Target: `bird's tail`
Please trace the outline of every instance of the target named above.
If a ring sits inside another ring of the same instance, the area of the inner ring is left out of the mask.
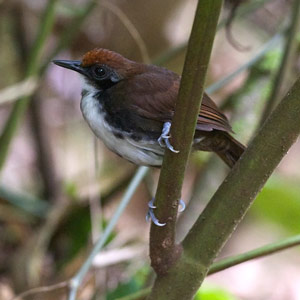
[[[201,139],[198,143],[194,144],[194,149],[204,151],[210,151],[215,152],[231,169],[236,162],[240,157],[243,153],[246,147],[243,145],[228,133],[223,131],[214,131],[212,132],[206,133],[206,137]],[[200,131],[200,138],[203,137],[204,133]]]
[[[240,157],[243,153],[245,149],[245,146],[238,141],[229,134],[228,133],[224,133],[224,138],[226,138],[226,147],[219,151],[215,151],[216,154],[231,168],[233,167],[236,162]]]

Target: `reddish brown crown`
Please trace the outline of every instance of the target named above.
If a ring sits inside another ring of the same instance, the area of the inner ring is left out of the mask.
[[[131,73],[135,70],[136,70],[136,63],[127,59],[121,55],[115,52],[105,49],[101,48],[97,48],[90,51],[86,53],[83,57],[81,65],[84,67],[87,67],[96,64],[105,64],[109,66],[117,71],[122,75],[128,76]]]
[[[128,60],[124,58],[124,57],[117,53],[106,49],[98,48],[99,49],[94,49],[86,53],[83,57],[82,62],[82,66],[85,67],[98,63],[99,64],[106,64],[113,67],[113,65],[118,65],[118,66],[122,65],[128,61]]]

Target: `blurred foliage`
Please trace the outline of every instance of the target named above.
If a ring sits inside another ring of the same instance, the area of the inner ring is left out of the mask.
[[[91,171],[95,163],[91,150],[88,146],[91,136],[78,108],[80,95],[76,78],[61,73],[48,63],[55,52],[58,58],[77,58],[90,49],[97,47],[105,47],[119,52],[131,59],[141,61],[141,54],[136,41],[130,34],[120,18],[101,5],[101,1],[72,0],[68,1],[57,1],[54,26],[47,40],[43,42],[40,68],[47,73],[41,80],[37,98],[40,105],[38,112],[44,124],[32,124],[32,109],[28,112],[9,152],[0,182],[0,299],[8,300],[18,293],[31,287],[28,269],[38,277],[37,285],[45,285],[70,278],[82,263],[92,246],[91,239],[91,229],[103,230],[107,225],[121,195],[131,178],[134,170],[133,166],[100,147],[100,170]],[[118,0],[113,2],[122,11],[137,29],[152,59],[178,72],[182,69],[184,53],[196,1],[174,0],[142,0],[122,1]],[[238,53],[226,40],[224,31],[219,31],[208,81],[216,81],[247,61],[266,40],[281,30],[283,24],[289,18],[290,0],[263,0],[241,1],[228,0],[229,5],[242,2],[233,21],[233,35],[237,41],[244,38],[252,45],[249,52]],[[276,74],[283,51],[281,46],[270,50],[261,60],[215,95],[216,102],[225,98],[223,107],[232,120],[236,136],[244,141],[250,140],[272,86],[271,82]],[[0,68],[3,74],[0,79],[1,89],[23,79],[25,50],[31,49],[41,23],[46,1],[18,0],[14,1],[0,1]],[[282,232],[290,234],[299,233],[300,203],[299,170],[299,142],[298,147],[288,158],[294,163],[284,163],[261,192],[250,211],[251,220],[239,234],[246,235],[258,226],[255,221],[259,219],[274,225],[274,235],[282,236]],[[143,218],[153,187],[144,183],[137,191],[134,199],[106,244],[107,251],[129,245],[143,245],[148,242],[148,225]],[[149,286],[153,275],[144,257],[135,257],[126,261],[103,268],[107,300],[126,296]],[[223,167],[206,168],[207,161],[214,163],[215,157],[206,153],[196,154],[187,173],[186,185],[183,195],[196,191],[198,183],[205,194],[196,198],[199,210],[192,208],[198,215],[223,176]],[[54,159],[48,161],[48,169],[55,169],[56,199],[44,197],[45,182],[39,162],[40,156],[47,155],[38,151],[33,127],[42,128],[43,135],[49,143],[49,150]],[[206,284],[196,295],[195,300],[233,300],[237,298],[215,285]],[[92,225],[90,198],[95,198],[97,206],[105,211],[103,220]],[[1,105],[0,110],[0,135],[11,111],[12,105]],[[292,79],[300,69],[300,34],[297,35],[298,47],[292,65]],[[45,240],[40,249],[41,269],[37,268],[32,254],[39,239]],[[56,221],[52,221],[52,213],[64,200],[67,204]],[[280,281],[275,271],[270,273],[265,289],[273,289],[272,283]],[[260,292],[252,281],[248,283],[253,287],[246,299],[259,299]],[[89,283],[82,289],[91,296],[96,289],[94,283]],[[59,297],[46,294],[37,299],[64,299]],[[229,242],[228,251],[238,252],[241,250]],[[82,292],[81,300],[93,299]],[[224,9],[223,24],[230,12]],[[211,175],[204,180],[200,172]],[[281,268],[288,272],[289,264]],[[202,185],[198,182],[195,178],[202,178]],[[264,277],[255,279],[264,283]],[[291,260],[291,264],[297,265],[298,261]],[[246,5],[252,6],[250,14]],[[187,210],[185,218],[191,218]],[[50,224],[51,230],[43,230]]]
[[[232,295],[227,291],[218,287],[207,284],[204,283],[200,290],[197,293],[194,299],[195,300],[237,300],[237,298]]]
[[[112,300],[117,299],[133,294],[137,292],[143,288],[146,282],[149,275],[149,266],[145,266],[140,269],[133,275],[129,281],[122,283],[121,283],[114,289],[107,294],[106,300]]]
[[[300,218],[300,193],[299,178],[288,179],[279,174],[273,176],[268,182],[259,195],[251,209],[251,211],[255,216],[265,220],[270,221],[276,225],[281,229],[285,230],[289,234],[299,234],[300,230],[300,226],[299,222]]]

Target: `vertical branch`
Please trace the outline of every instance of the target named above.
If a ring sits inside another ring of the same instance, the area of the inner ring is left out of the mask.
[[[43,105],[42,100],[38,92],[32,98],[29,108],[30,112],[30,123],[32,132],[34,139],[37,156],[37,162],[39,169],[40,174],[43,182],[43,197],[51,202],[51,201],[56,202],[61,194],[61,187],[59,178],[56,169],[53,152],[52,146],[50,142],[49,127],[48,129],[45,120],[45,115],[43,111]]]
[[[60,193],[60,187],[58,178],[56,172],[53,155],[50,142],[49,131],[46,125],[43,113],[43,104],[37,91],[32,98],[29,108],[30,112],[30,120],[31,130],[34,138],[34,142],[36,150],[37,162],[39,170],[43,183],[43,197],[49,200],[57,200]],[[15,17],[15,41],[19,54],[19,61],[22,62],[21,67],[22,73],[26,73],[25,68],[26,63],[29,59],[29,48],[27,44],[27,37],[26,26],[23,15],[24,7],[21,5],[16,5],[13,13]]]
[[[175,289],[171,292],[167,289],[161,287],[160,282],[161,276],[166,274],[170,267],[174,265],[180,256],[182,247],[175,245],[175,228],[178,206],[178,202],[181,196],[181,190],[187,161],[191,147],[198,115],[200,108],[204,87],[206,73],[222,4],[222,0],[216,0],[214,1],[198,1],[194,22],[190,38],[180,87],[171,129],[172,143],[175,149],[179,150],[179,153],[174,153],[170,151],[166,150],[158,185],[156,196],[157,209],[156,214],[160,222],[165,222],[167,226],[161,227],[152,224],[150,234],[150,255],[152,265],[158,276],[151,295],[149,299],[189,299],[190,291],[190,287],[188,293],[184,295],[182,289]],[[177,292],[181,293],[179,298]],[[187,290],[186,286],[183,290]]]

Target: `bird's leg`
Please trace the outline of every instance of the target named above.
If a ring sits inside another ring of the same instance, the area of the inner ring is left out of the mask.
[[[171,151],[175,153],[178,153],[179,151],[174,149],[172,145],[171,145],[169,140],[170,138],[170,134],[169,136],[171,126],[171,122],[165,122],[163,126],[162,132],[158,140],[159,145],[162,147],[166,147]]]
[[[154,196],[148,203],[148,212],[146,216],[146,220],[149,221],[151,219],[154,224],[161,227],[166,225],[166,223],[160,223],[158,219],[156,217],[154,213],[154,209],[157,207],[154,204],[155,200]],[[182,207],[177,211],[182,212],[184,211],[186,206],[183,200],[181,198],[179,201],[179,205]]]

